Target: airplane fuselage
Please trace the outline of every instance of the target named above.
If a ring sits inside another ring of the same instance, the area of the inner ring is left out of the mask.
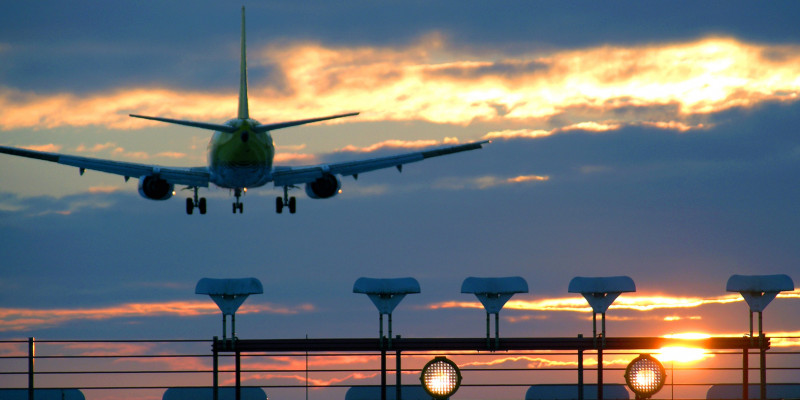
[[[260,125],[257,121],[250,119],[231,119],[224,124],[237,129],[232,133],[215,131],[208,145],[208,163],[210,175],[210,181],[219,187],[237,189],[262,186],[271,180],[271,173],[275,150],[273,141],[269,132],[255,132],[252,127]]]

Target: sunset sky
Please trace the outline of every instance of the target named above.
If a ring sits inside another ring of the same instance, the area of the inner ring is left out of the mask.
[[[301,165],[386,155],[432,146],[492,139],[483,149],[440,158],[342,180],[342,194],[330,200],[311,200],[299,189],[297,215],[274,214],[274,198],[282,192],[269,186],[247,192],[244,215],[232,215],[228,190],[212,188],[201,192],[209,201],[207,216],[184,214],[185,190],[163,203],[140,198],[134,180],[47,163],[0,154],[0,338],[94,339],[207,338],[221,334],[219,311],[207,297],[193,294],[198,279],[256,277],[264,284],[264,294],[250,297],[240,311],[236,327],[241,338],[376,337],[376,309],[364,295],[351,293],[358,277],[415,277],[422,293],[407,296],[394,313],[394,333],[409,337],[483,336],[485,316],[474,296],[459,293],[462,281],[468,276],[522,276],[531,292],[515,296],[501,314],[501,336],[572,336],[591,333],[591,313],[582,297],[566,292],[571,277],[629,275],[638,291],[622,295],[608,313],[608,335],[645,336],[692,332],[740,336],[748,330],[746,303],[724,289],[732,274],[787,274],[800,284],[800,39],[800,4],[788,1],[567,2],[387,1],[246,2],[250,115],[264,123],[360,111],[360,116],[274,132],[278,165]],[[204,166],[211,132],[129,118],[130,113],[222,123],[237,114],[240,6],[224,2],[41,1],[5,3],[0,19],[0,145],[119,160],[175,166]],[[800,290],[782,295],[763,313],[767,334],[800,335]]]

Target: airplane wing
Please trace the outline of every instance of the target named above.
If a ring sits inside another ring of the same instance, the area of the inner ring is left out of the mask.
[[[209,181],[208,169],[204,167],[192,168],[166,167],[134,163],[115,161],[53,153],[35,151],[11,147],[0,146],[0,153],[47,161],[62,164],[79,168],[81,174],[88,169],[124,176],[126,180],[132,177],[136,178],[149,175],[157,175],[171,184],[186,185],[192,187],[208,187]]]
[[[429,158],[478,149],[490,141],[486,140],[458,145],[390,156],[353,161],[297,167],[286,167],[276,166],[273,170],[274,186],[288,186],[312,182],[327,174],[358,177],[360,173],[391,167],[395,167],[400,171],[404,164],[420,161]]]

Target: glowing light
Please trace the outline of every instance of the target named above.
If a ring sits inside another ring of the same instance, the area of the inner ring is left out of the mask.
[[[449,397],[457,391],[460,385],[461,379],[461,375],[457,366],[451,361],[444,357],[436,357],[427,364],[423,369],[420,377],[423,387],[429,395],[437,399],[443,399]]]
[[[627,366],[625,374],[625,379],[628,386],[639,397],[644,398],[648,398],[659,391],[662,387],[666,378],[666,373],[662,364],[657,360],[648,355],[640,355]]]
[[[686,363],[699,361],[707,357],[711,357],[705,349],[692,347],[668,346],[660,349],[658,353],[654,356],[659,360],[663,362],[673,362]]]

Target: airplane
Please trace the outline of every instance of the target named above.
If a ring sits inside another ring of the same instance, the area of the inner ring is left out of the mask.
[[[274,166],[275,147],[270,131],[301,125],[358,115],[354,112],[300,120],[263,124],[250,118],[247,90],[246,43],[245,32],[245,10],[242,6],[240,78],[237,117],[220,124],[129,114],[132,117],[215,131],[208,145],[208,166],[187,168],[142,164],[0,146],[0,153],[52,162],[77,167],[82,176],[87,169],[123,176],[126,182],[132,177],[139,179],[138,190],[142,197],[152,200],[166,200],[174,196],[174,185],[182,185],[194,192],[194,196],[186,199],[186,213],[191,215],[196,208],[200,214],[206,214],[207,206],[205,197],[198,197],[198,188],[207,188],[211,184],[223,188],[231,189],[235,198],[232,209],[233,213],[243,214],[242,195],[250,188],[260,187],[271,182],[277,187],[283,187],[283,196],[278,196],[275,201],[277,214],[287,208],[292,215],[296,212],[296,198],[287,192],[304,184],[307,197],[314,199],[328,199],[340,193],[341,181],[338,176],[351,176],[356,180],[361,173],[393,167],[402,172],[402,165],[435,157],[466,151],[480,149],[488,140],[479,141],[389,156],[344,162],[304,166]]]

